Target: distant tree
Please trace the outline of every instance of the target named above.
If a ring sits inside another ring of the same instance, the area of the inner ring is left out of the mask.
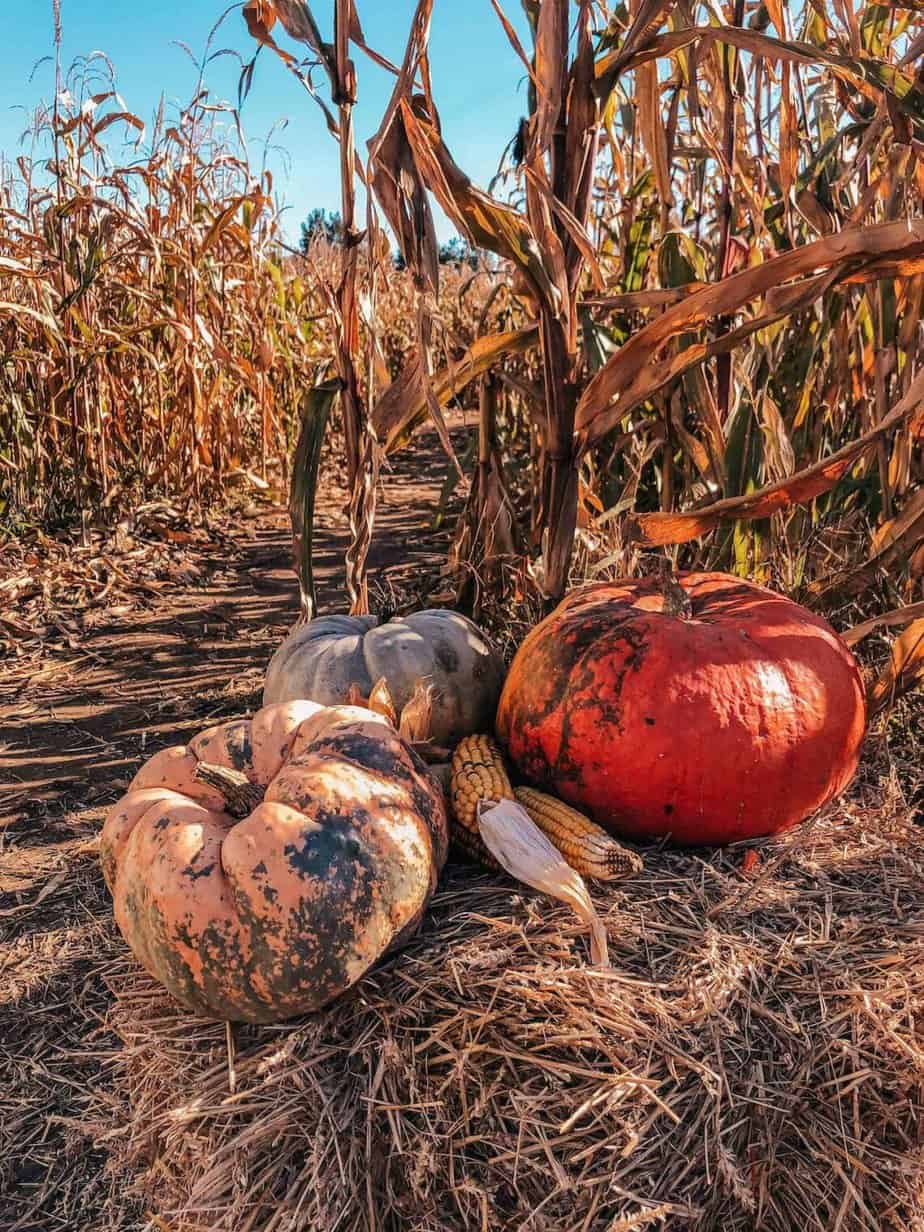
[[[301,228],[301,250],[306,253],[310,245],[317,240],[322,239],[332,243],[340,241],[342,233],[342,222],[340,212],[328,212],[322,208],[315,208],[308,215]]]
[[[474,269],[477,265],[477,252],[467,241],[455,235],[447,242],[440,246],[438,257],[440,264],[467,265]]]

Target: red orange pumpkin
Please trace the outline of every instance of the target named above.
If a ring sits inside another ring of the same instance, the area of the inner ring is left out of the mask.
[[[144,765],[105,822],[100,846],[104,875],[113,895],[116,921],[136,957],[181,1003],[201,1013],[232,1020],[274,1021],[319,1008],[359,979],[379,957],[415,931],[447,855],[447,823],[442,798],[419,759],[382,716],[362,708],[295,701],[264,708],[253,717],[210,728],[187,745],[163,750]]]
[[[528,780],[547,787],[616,833],[637,838],[669,838],[681,844],[720,844],[779,832],[797,823],[848,785],[855,771],[866,722],[864,691],[858,666],[844,643],[822,618],[768,589],[722,574],[680,574],[673,591],[685,597],[686,613],[657,578],[590,585],[575,591],[525,639],[514,660],[499,705],[496,729],[513,762]]]

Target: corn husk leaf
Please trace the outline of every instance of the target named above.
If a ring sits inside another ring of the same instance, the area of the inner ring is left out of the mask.
[[[879,628],[901,626],[919,618],[924,618],[924,601],[904,606],[863,622],[841,635],[847,646],[853,646],[858,644]]]
[[[383,675],[373,686],[368,699],[368,708],[373,711],[382,715],[397,729],[398,725],[398,718],[396,708],[386,679]]]
[[[607,935],[603,923],[595,909],[583,878],[565,862],[563,857],[531,819],[523,807],[513,801],[506,800],[498,802],[479,801],[477,818],[480,834],[485,844],[504,869],[518,880],[571,906],[590,931],[591,956],[594,963],[601,966],[609,966]]]
[[[873,716],[892,707],[896,701],[924,681],[924,619],[917,619],[893,643],[890,661],[870,690],[868,698],[870,712]]]
[[[636,54],[643,45],[647,44],[654,30],[667,18],[674,7],[676,0],[641,0],[634,13],[632,22],[627,30],[620,46],[609,53],[597,62],[596,71],[597,78],[606,78],[608,83],[607,93],[620,74],[635,57],[636,61],[640,59]]]
[[[568,0],[545,0],[540,9],[536,33],[534,70],[536,82],[537,107],[534,119],[534,147],[537,154],[545,154],[551,144],[559,118],[565,91],[568,56]]]
[[[456,163],[442,139],[438,117],[428,111],[421,100],[417,99],[412,103],[403,98],[401,105],[405,130],[419,174],[458,229],[473,245],[485,248],[514,263],[525,277],[539,299],[557,308],[557,293],[553,278],[545,267],[535,235],[526,217],[510,206],[497,200],[475,186]]]
[[[637,73],[637,107],[640,133],[653,167],[660,200],[666,207],[673,204],[670,165],[667,136],[661,111],[660,86],[656,63],[650,62],[639,66]]]
[[[336,80],[336,57],[334,47],[323,39],[316,21],[308,4],[303,0],[272,0],[271,4],[266,0],[262,0],[262,7],[264,11],[271,9],[274,22],[277,17],[291,38],[306,44],[316,53],[324,65],[332,81]]]
[[[401,101],[411,85],[418,61],[426,42],[433,0],[420,0],[414,19],[405,56],[380,128],[369,144],[372,188],[387,218],[398,243],[400,251],[417,284],[437,296],[439,281],[438,248],[432,212],[425,185],[418,169],[408,140],[401,108]]]
[[[436,693],[435,685],[420,677],[416,682],[413,694],[402,710],[398,730],[403,739],[415,745],[428,743],[431,739],[433,705]]]

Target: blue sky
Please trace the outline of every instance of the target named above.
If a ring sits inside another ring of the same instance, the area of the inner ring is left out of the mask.
[[[436,0],[431,47],[435,91],[445,137],[456,159],[477,184],[487,185],[526,105],[525,75],[487,0]],[[199,57],[205,47],[209,31],[228,6],[221,0],[157,0],[142,4],[120,0],[62,0],[64,63],[95,50],[105,51],[117,69],[117,85],[128,108],[148,123],[162,92],[169,103],[185,103],[195,84],[195,67],[175,42],[180,39]],[[260,144],[279,119],[289,122],[273,139],[287,151],[291,165],[287,174],[282,156],[270,155],[277,189],[291,207],[285,228],[294,239],[300,219],[311,207],[338,208],[337,149],[315,105],[275,56],[262,52],[252,90],[244,106],[243,122],[255,164],[263,157]],[[11,7],[0,44],[0,150],[8,159],[22,151],[18,141],[27,121],[23,110],[53,96],[53,66],[41,64],[30,81],[36,62],[53,50],[52,0],[26,0]],[[358,0],[367,42],[395,62],[401,60],[414,0]],[[359,149],[375,131],[391,87],[389,76],[358,52],[359,100],[356,115]],[[208,68],[206,82],[221,99],[236,100],[239,67],[231,57],[221,57]],[[215,40],[215,48],[231,47],[249,58],[254,48],[237,8],[229,14]],[[316,0],[311,7],[324,32],[332,30],[332,0]],[[519,0],[508,0],[507,8],[525,41],[527,36]],[[441,238],[453,234],[451,226],[440,218]],[[298,54],[299,48],[280,34],[280,43]]]

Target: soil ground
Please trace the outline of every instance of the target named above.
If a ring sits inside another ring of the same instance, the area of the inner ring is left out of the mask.
[[[107,556],[109,574],[119,584],[84,602],[39,602],[40,636],[14,601],[24,557],[18,553],[14,566],[0,553],[0,596],[14,594],[12,608],[0,609],[0,655],[0,786],[0,1228],[5,1232],[91,1232],[140,1228],[148,1223],[107,1170],[108,1145],[120,1131],[107,1076],[117,1045],[104,1023],[111,997],[106,984],[106,967],[125,949],[111,922],[111,907],[98,862],[98,831],[109,807],[121,794],[141,760],[161,747],[182,742],[211,721],[259,707],[265,664],[298,615],[297,589],[290,563],[290,531],[284,508],[263,506],[208,520],[208,530],[176,530],[167,516],[127,535],[127,557]],[[382,497],[368,571],[376,589],[396,592],[410,605],[435,581],[446,551],[446,533],[433,527],[448,462],[432,433],[411,453],[400,455]],[[348,540],[345,492],[331,485],[320,495],[317,522],[316,576],[320,611],[346,610],[342,563]],[[151,528],[158,532],[155,575],[146,572]],[[27,561],[39,576],[47,565],[39,548]],[[463,451],[465,428],[454,427],[455,447]]]

